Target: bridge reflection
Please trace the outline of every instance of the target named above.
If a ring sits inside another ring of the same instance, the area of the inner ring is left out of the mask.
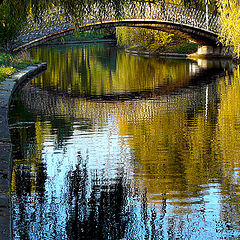
[[[141,177],[143,186],[147,186],[148,192],[148,201],[152,202],[156,202],[164,200],[164,193],[168,192],[168,197],[174,201],[176,191],[187,194],[181,196],[182,200],[178,200],[179,204],[184,204],[185,200],[189,197],[189,193],[186,188],[190,182],[191,187],[190,192],[196,193],[199,198],[198,185],[207,184],[210,173],[213,178],[219,173],[214,157],[209,159],[209,153],[205,151],[208,147],[214,152],[215,151],[211,143],[215,138],[219,138],[222,133],[225,137],[226,131],[221,130],[223,127],[219,121],[222,117],[218,115],[217,104],[222,96],[218,89],[220,78],[220,84],[224,84],[226,75],[224,70],[220,68],[213,71],[204,69],[196,71],[196,78],[189,77],[194,82],[204,75],[202,82],[188,86],[188,88],[181,88],[177,87],[172,94],[164,94],[154,95],[154,100],[151,98],[136,99],[131,101],[117,100],[112,101],[99,99],[89,99],[56,92],[51,88],[50,92],[47,86],[41,86],[37,83],[41,78],[30,83],[21,91],[21,99],[28,110],[37,115],[54,116],[67,119],[72,118],[76,121],[84,119],[93,126],[102,126],[109,122],[115,122],[117,125],[118,133],[122,138],[122,144],[134,146],[135,170],[135,175]],[[38,126],[46,132],[50,132],[49,123]],[[220,126],[220,131],[216,132],[215,126],[219,122]],[[204,171],[206,163],[210,166],[208,173]],[[206,85],[205,76],[213,80]],[[198,171],[198,178],[191,174]],[[44,133],[40,134],[43,138],[40,142],[44,142]],[[187,83],[183,80],[183,87]],[[154,148],[158,142],[158,149]],[[206,92],[207,91],[208,99],[206,99]],[[69,131],[70,136],[74,133]],[[224,153],[226,159],[228,154]],[[202,149],[199,144],[204,146]]]
[[[121,115],[121,118],[127,118],[134,121],[138,119],[150,119],[164,111],[177,103],[181,105],[190,112],[191,105],[198,105],[200,109],[205,107],[206,89],[200,85],[211,84],[212,80],[217,79],[225,75],[226,73],[231,74],[233,70],[233,65],[231,61],[223,60],[198,60],[198,62],[192,61],[142,57],[128,55],[124,52],[117,52],[114,46],[101,44],[89,47],[83,47],[73,46],[69,48],[47,48],[37,49],[33,51],[32,55],[40,60],[44,59],[50,64],[47,71],[27,85],[21,92],[21,98],[27,107],[36,114],[40,113],[49,115],[70,116],[74,118],[107,119],[109,115]],[[213,92],[217,89],[212,88],[212,96],[217,95]],[[136,101],[128,102],[132,100],[143,99],[140,101]],[[153,101],[150,99],[158,99],[158,101]]]
[[[217,101],[222,96],[218,94],[218,80],[224,81],[226,74],[226,69],[218,68],[206,69],[200,67],[194,63],[183,63],[183,75],[176,73],[182,73],[180,66],[174,74],[176,83],[170,82],[162,87],[162,91],[153,89],[153,94],[140,91],[138,96],[134,92],[132,101],[119,97],[122,89],[116,91],[117,97],[108,97],[108,91],[102,92],[107,94],[83,97],[78,97],[76,93],[72,97],[64,88],[60,94],[59,88],[55,91],[39,78],[28,84],[21,92],[20,98],[29,111],[38,115],[52,116],[75,119],[75,121],[86,119],[92,126],[102,126],[112,122],[116,124],[119,136],[122,136],[122,144],[134,146],[134,157],[141,167],[136,167],[135,175],[140,175],[143,180],[143,184],[148,186],[148,199],[154,202],[164,199],[163,192],[169,192],[168,198],[175,198],[174,192],[186,191],[187,182],[191,182],[194,187],[191,192],[198,191],[196,182],[203,184],[207,184],[208,178],[205,171],[199,171],[197,180],[192,174],[188,175],[188,171],[195,172],[201,163],[203,169],[206,159],[212,167],[211,171],[218,172],[213,159],[209,159],[208,154],[205,150],[209,147],[213,151],[211,144],[216,134],[214,127],[218,120]],[[50,131],[48,124],[40,126],[46,131]],[[131,79],[137,81],[137,70]],[[194,71],[189,70],[189,66],[194,66]],[[126,83],[127,93],[131,90]],[[148,67],[154,72],[148,62]],[[221,63],[226,67],[231,65]],[[206,83],[206,76],[210,79]],[[183,200],[189,196],[182,196]],[[160,78],[165,83],[166,79]],[[217,62],[215,66],[219,66],[219,62]],[[167,78],[170,73],[166,72]],[[159,71],[161,77],[163,72]],[[157,142],[158,149],[155,148]],[[201,148],[199,144],[205,146]],[[159,64],[157,68],[161,68]]]

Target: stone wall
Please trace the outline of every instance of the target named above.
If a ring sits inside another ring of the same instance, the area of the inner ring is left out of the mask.
[[[11,232],[11,193],[10,188],[12,168],[11,155],[12,146],[11,141],[8,125],[8,113],[9,107],[12,97],[14,93],[24,82],[28,81],[38,74],[45,70],[47,67],[47,63],[42,63],[36,66],[30,66],[23,70],[12,75],[0,83],[0,239],[3,240],[12,239]]]

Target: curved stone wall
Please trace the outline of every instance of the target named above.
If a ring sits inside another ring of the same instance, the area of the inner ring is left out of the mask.
[[[17,90],[23,84],[31,79],[35,76],[48,68],[46,63],[42,63],[35,66],[30,66],[26,68],[21,71],[14,74],[0,83],[0,232],[1,240],[11,239],[11,203],[10,199],[11,195],[10,189],[11,175],[11,152],[12,146],[11,141],[8,124],[8,112],[12,97]]]

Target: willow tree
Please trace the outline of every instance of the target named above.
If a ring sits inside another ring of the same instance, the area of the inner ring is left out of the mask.
[[[239,0],[218,0],[219,2],[220,22],[221,26],[219,34],[222,43],[227,46],[234,46],[234,51],[238,58],[240,57],[240,8],[240,4]]]
[[[12,1],[3,0],[1,4],[0,5],[0,45],[5,45],[11,41],[13,39],[14,39],[20,30],[27,17],[27,2],[23,0],[15,0],[13,5]]]

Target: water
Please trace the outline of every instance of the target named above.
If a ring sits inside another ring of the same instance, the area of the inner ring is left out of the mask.
[[[32,55],[42,61],[48,61],[48,70],[24,86],[12,104],[10,115],[11,136],[13,145],[12,202],[12,230],[14,239],[232,239],[240,237],[240,191],[239,187],[240,151],[240,86],[238,69],[234,69],[231,62],[213,62],[151,58],[128,55],[111,45],[96,44],[94,45],[58,47],[45,47],[33,50]]]

